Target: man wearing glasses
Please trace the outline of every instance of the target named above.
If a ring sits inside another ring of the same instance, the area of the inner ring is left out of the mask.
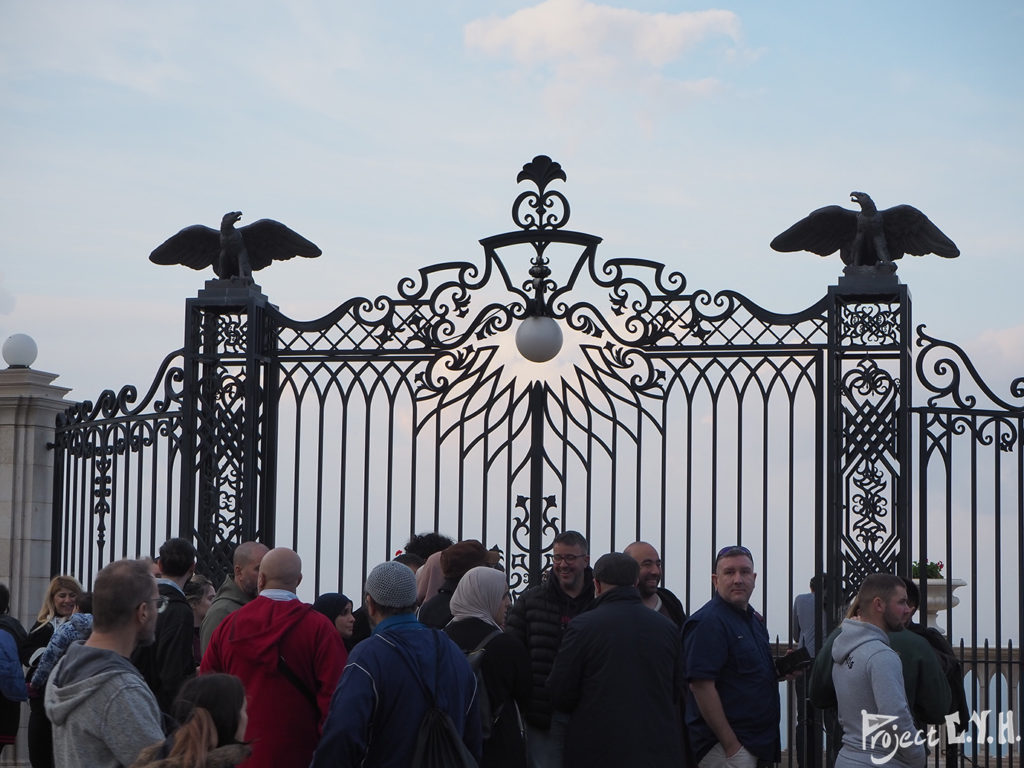
[[[142,749],[164,739],[159,708],[155,697],[129,658],[136,646],[154,643],[158,613],[167,600],[159,595],[156,582],[147,564],[138,560],[121,560],[106,566],[97,574],[93,588],[93,630],[85,644],[72,644],[51,674],[45,693],[46,712],[52,723],[55,763],[65,768],[102,768],[131,765]]]
[[[780,754],[779,724],[780,710],[777,675],[763,618],[748,604],[756,581],[752,554],[743,546],[730,546],[722,549],[716,557],[712,582],[715,592],[711,600],[693,614],[684,627],[683,636],[685,667],[689,686],[686,708],[686,718],[693,752],[701,768],[758,768],[778,761]]]
[[[521,641],[529,651],[534,691],[526,715],[529,753],[535,768],[561,768],[565,734],[569,716],[563,712],[552,714],[552,706],[546,683],[566,628],[572,618],[589,606],[594,597],[593,573],[589,565],[589,551],[586,539],[577,531],[566,531],[555,537],[553,544],[552,567],[545,575],[541,584],[531,586],[519,598],[509,614],[506,631]]]

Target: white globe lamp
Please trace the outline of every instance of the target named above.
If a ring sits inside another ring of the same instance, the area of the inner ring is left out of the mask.
[[[546,362],[554,358],[559,352],[563,343],[563,334],[558,322],[553,318],[546,316],[529,316],[522,321],[516,333],[516,346],[520,353],[527,359],[533,362],[540,363]]]
[[[4,360],[10,368],[28,368],[35,362],[38,351],[36,343],[29,335],[21,333],[17,333],[7,337],[2,346],[2,355]]]

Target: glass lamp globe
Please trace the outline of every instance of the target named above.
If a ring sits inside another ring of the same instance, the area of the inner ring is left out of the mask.
[[[2,357],[10,368],[29,368],[36,359],[38,350],[35,340],[23,333],[17,333],[7,337],[2,346]]]
[[[539,363],[546,362],[554,358],[560,351],[563,341],[563,336],[559,323],[551,317],[543,316],[529,316],[522,321],[516,333],[516,346],[520,353],[528,360]]]

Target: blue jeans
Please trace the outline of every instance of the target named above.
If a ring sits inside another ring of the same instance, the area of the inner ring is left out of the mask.
[[[530,760],[531,768],[562,768],[566,730],[569,719],[569,714],[562,712],[553,712],[551,720],[551,727],[547,731],[527,723],[527,748]]]

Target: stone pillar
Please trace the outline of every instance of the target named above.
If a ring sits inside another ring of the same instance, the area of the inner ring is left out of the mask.
[[[51,384],[58,375],[21,367],[0,368],[0,581],[8,584],[11,594],[12,613],[29,629],[33,622],[51,577],[50,556],[54,455],[46,446],[54,440],[55,421],[58,414],[71,404],[63,399],[70,389]],[[15,748],[6,748],[0,758],[0,765],[28,765],[25,736],[29,709],[25,706],[22,711],[21,732]]]

